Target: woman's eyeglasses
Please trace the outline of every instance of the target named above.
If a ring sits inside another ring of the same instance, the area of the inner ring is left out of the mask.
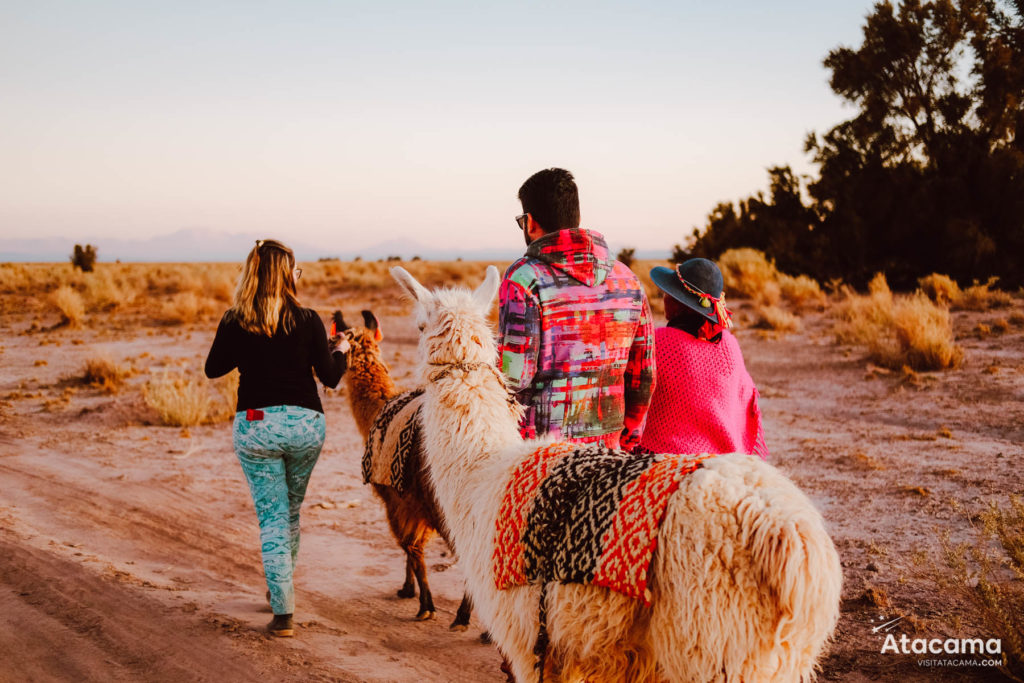
[[[293,271],[294,279],[297,280],[301,278],[302,272],[303,272],[301,268],[295,268]]]
[[[527,222],[528,214],[524,213],[516,216],[515,219],[517,224],[520,229],[525,231],[527,226]]]

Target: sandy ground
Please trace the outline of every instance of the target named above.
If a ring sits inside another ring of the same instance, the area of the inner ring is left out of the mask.
[[[388,532],[381,506],[360,482],[361,442],[342,391],[324,394],[329,434],[303,509],[303,542],[297,574],[297,638],[269,639],[261,630],[270,617],[263,595],[255,517],[244,479],[231,449],[229,423],[189,428],[160,427],[141,398],[141,385],[164,367],[201,368],[216,322],[180,327],[148,327],[110,320],[81,329],[53,328],[48,318],[31,331],[31,317],[5,313],[0,325],[0,680],[162,680],[504,681],[495,649],[477,641],[482,627],[475,619],[469,632],[448,632],[462,589],[460,570],[439,540],[427,550],[438,619],[415,623],[416,602],[395,597],[403,578],[403,560]],[[928,574],[939,570],[937,535],[944,528],[956,539],[971,540],[969,523],[948,504],[952,497],[975,509],[991,498],[1024,491],[1021,461],[1024,438],[1024,332],[1019,327],[981,340],[970,333],[977,322],[1007,316],[1008,312],[956,313],[956,328],[968,353],[964,368],[907,382],[896,373],[874,373],[860,352],[834,346],[821,313],[804,317],[804,333],[769,339],[743,328],[738,333],[751,373],[760,388],[771,460],[807,491],[827,519],[845,571],[843,614],[834,644],[823,664],[823,679],[849,681],[1000,680],[993,671],[923,668],[913,655],[880,654],[873,618],[903,615],[921,637],[974,636],[960,602],[939,592]],[[343,303],[348,319],[358,320],[358,309],[371,305],[383,321],[385,353],[395,375],[408,387],[416,340],[402,304],[387,296]],[[55,402],[89,358],[99,353],[140,369],[115,396],[80,387],[66,403]]]

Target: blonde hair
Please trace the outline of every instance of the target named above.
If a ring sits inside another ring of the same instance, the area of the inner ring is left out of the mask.
[[[292,250],[276,240],[257,240],[256,245],[248,254],[235,294],[234,303],[230,311],[243,329],[255,334],[273,336],[279,326],[286,333],[294,329],[296,313],[300,306],[297,296],[294,276],[295,258]]]

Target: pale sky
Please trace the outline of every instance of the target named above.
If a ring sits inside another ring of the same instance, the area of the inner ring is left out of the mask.
[[[185,228],[234,233],[260,231],[347,251],[397,238],[457,249],[520,245],[512,217],[519,212],[516,189],[532,172],[552,165],[569,168],[579,183],[584,227],[598,229],[617,245],[666,250],[689,235],[716,203],[766,189],[768,166],[789,163],[801,173],[811,169],[801,147],[809,130],[823,131],[854,113],[829,90],[822,60],[836,45],[858,45],[870,1],[574,3],[399,2],[68,2],[0,0],[0,232],[5,237],[117,238],[154,236]]]

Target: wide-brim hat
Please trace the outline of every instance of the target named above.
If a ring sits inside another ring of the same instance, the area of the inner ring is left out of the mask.
[[[686,261],[672,269],[660,266],[653,268],[650,272],[650,277],[656,286],[671,297],[716,324],[724,324],[719,318],[715,301],[723,297],[724,281],[720,270],[714,262],[703,258],[694,258]]]

